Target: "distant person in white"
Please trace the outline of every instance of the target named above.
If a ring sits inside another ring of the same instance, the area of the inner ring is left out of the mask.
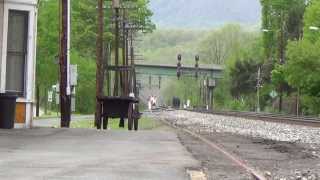
[[[157,101],[157,97],[153,96],[150,96],[148,99],[148,108],[151,112],[153,110],[151,109],[155,106],[156,106]]]
[[[191,108],[190,107],[191,102],[188,98],[187,103],[187,108]]]

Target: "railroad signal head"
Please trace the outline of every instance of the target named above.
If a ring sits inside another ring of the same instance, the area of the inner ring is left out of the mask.
[[[196,55],[195,57],[195,61],[198,62],[199,62],[200,58],[199,55]]]
[[[182,59],[182,55],[180,54],[179,53],[177,59],[178,57],[178,61],[181,61]]]
[[[198,55],[196,55],[195,58],[196,63],[195,66],[197,68],[199,68],[199,61],[200,59]]]
[[[198,78],[199,71],[198,73],[199,69],[199,62],[200,58],[199,55],[196,55],[195,58],[196,63],[195,66],[196,70],[195,75],[196,78]]]

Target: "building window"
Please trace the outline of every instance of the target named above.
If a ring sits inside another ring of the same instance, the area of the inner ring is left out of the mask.
[[[28,16],[29,16],[27,11],[22,11],[10,10],[9,13],[8,29],[7,50],[6,74],[6,91],[15,93],[20,96],[24,96],[25,90],[25,83],[27,51],[28,29]]]

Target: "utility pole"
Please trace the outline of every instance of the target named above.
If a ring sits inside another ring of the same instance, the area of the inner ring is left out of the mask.
[[[68,84],[68,69],[69,63],[68,65],[69,56],[70,40],[69,42],[70,26],[70,0],[62,0],[60,1],[61,5],[61,9],[62,17],[61,15],[60,44],[60,63],[59,61],[60,67],[60,101],[61,107],[60,105],[61,117],[61,127],[67,127],[67,129],[70,125],[71,117],[71,102],[70,89],[68,89],[69,85]]]
[[[126,13],[124,8],[122,14],[123,19],[122,26],[122,65],[125,66],[126,66],[126,53],[127,55],[126,46],[126,27],[125,29],[126,24],[125,19]],[[121,91],[123,96],[127,96],[129,93],[127,91],[127,72],[123,71],[122,73],[121,71],[122,76],[121,81],[122,87],[122,91]]]
[[[103,29],[104,24],[103,1],[104,0],[98,0],[98,30],[96,46],[97,46],[96,55],[96,64],[97,68],[96,73],[96,97],[97,95],[96,102],[96,108],[95,119],[95,123],[99,130],[101,128],[101,124],[99,124],[100,120],[99,120],[101,112],[101,107],[99,103],[97,98],[102,96],[103,94],[103,69],[103,37],[104,27]]]
[[[259,114],[260,110],[260,95],[261,81],[261,68],[260,66],[258,70],[257,81],[257,111]]]
[[[118,67],[119,65],[119,9],[120,7],[119,0],[113,0],[113,7],[115,10],[115,46],[114,44],[115,52],[115,66]],[[115,74],[114,95],[115,96],[119,96],[119,71],[116,71]]]
[[[36,102],[36,117],[39,117],[40,113],[40,90],[39,85],[37,82],[36,89],[36,97],[37,101]]]
[[[280,66],[281,65],[285,64],[285,28],[286,22],[285,24],[283,12],[282,10],[281,15],[280,33],[279,56],[280,62]],[[282,110],[283,100],[283,96],[284,86],[282,82],[280,82],[279,89],[280,93],[279,94],[279,111],[281,114]]]
[[[124,39],[125,45],[124,44],[125,51],[125,66],[129,66],[129,44],[128,40],[129,32],[128,28],[126,26],[127,24],[125,23],[125,28],[124,26],[125,32],[124,31],[125,35],[124,33],[125,41]],[[125,71],[125,91],[127,97],[130,93],[129,80],[129,71]]]
[[[131,34],[130,49],[130,51],[131,63],[133,76],[132,77],[133,84],[131,85],[133,86],[132,89],[135,95],[135,97],[138,97],[138,94],[136,82],[135,64],[134,54],[133,39],[133,34]]]

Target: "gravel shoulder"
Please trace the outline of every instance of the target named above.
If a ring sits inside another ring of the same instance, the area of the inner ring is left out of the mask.
[[[266,175],[270,179],[280,180],[303,179],[315,180],[320,179],[320,136],[320,129],[316,128],[275,123],[268,123],[261,121],[248,120],[246,119],[203,114],[184,111],[176,111],[172,112],[165,112],[155,115],[160,119],[166,120],[178,126],[187,128],[201,134],[211,141],[220,145],[230,152],[236,155],[253,167]],[[207,174],[209,179],[250,179],[246,174],[242,174],[236,171],[230,171],[231,167],[226,166],[222,160],[217,157],[217,154],[203,144],[187,135],[180,132],[178,134],[181,142],[196,159],[200,161]]]

